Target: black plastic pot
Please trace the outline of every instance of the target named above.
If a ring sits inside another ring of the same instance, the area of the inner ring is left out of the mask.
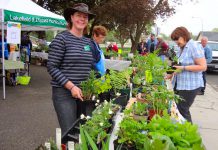
[[[121,89],[120,91],[121,95],[127,95],[127,99],[129,100],[130,96],[130,88],[125,88],[127,89]]]
[[[174,67],[173,66],[177,66],[181,66],[181,63],[173,62],[172,61],[172,66],[171,64],[172,68],[172,69],[176,70],[176,68]]]
[[[89,100],[85,100],[83,101],[79,101],[78,103],[78,107],[77,108],[79,109],[78,113],[80,114],[84,114],[85,116],[89,115],[87,116],[92,116],[92,114],[93,110],[97,107],[95,105],[96,101]]]
[[[124,109],[127,104],[129,99],[127,97],[129,96],[126,94],[122,94],[124,95],[117,96],[112,93],[111,95],[111,99],[115,99],[113,101],[114,104],[117,104],[123,107]]]
[[[77,143],[79,142],[80,127],[79,129],[80,124],[84,124],[86,121],[87,120],[83,120],[79,118],[79,119],[76,120],[72,125],[66,132],[62,134],[62,144],[65,144],[69,141],[73,141]]]
[[[103,100],[110,101],[110,92],[105,92],[98,95],[98,96],[100,100],[100,102],[101,102],[105,101]]]
[[[124,143],[120,144],[119,142],[118,144],[118,140],[116,140],[112,143],[114,143],[114,149],[117,150],[115,149],[124,150],[136,150],[136,148],[133,144],[133,147],[131,144],[131,146]],[[118,149],[118,147],[119,147],[119,148]]]

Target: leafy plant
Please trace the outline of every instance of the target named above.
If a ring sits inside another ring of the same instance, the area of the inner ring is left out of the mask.
[[[118,132],[118,143],[122,144],[122,143],[126,145],[132,146],[136,146],[137,149],[142,149],[144,144],[144,142],[147,137],[147,135],[145,129],[147,123],[145,122],[139,122],[133,119],[132,117],[128,116],[127,115],[122,121],[119,126],[120,126],[120,130]]]
[[[115,94],[121,90],[121,89],[125,89],[127,86],[129,82],[128,82],[130,79],[130,74],[132,73],[130,69],[126,69],[126,70],[118,72],[119,71],[110,70],[110,75],[111,85],[113,90]]]
[[[96,72],[92,71],[91,70],[89,78],[85,81],[82,81],[80,84],[81,89],[83,94],[84,100],[91,100],[92,97],[95,90],[94,84],[95,78],[96,80],[95,73]]]
[[[165,114],[164,115],[163,117],[158,116],[154,117],[146,127],[148,131],[148,135],[153,139],[158,138],[156,137],[161,137],[165,136],[170,138],[177,150],[178,149],[191,149],[195,150],[195,148],[197,148],[196,150],[203,150],[205,149],[203,145],[202,140],[199,133],[198,134],[198,130],[197,126],[192,124],[188,122],[186,122],[183,124],[177,123],[179,122],[174,122],[171,120],[169,115]]]
[[[80,124],[80,130],[81,140],[81,144],[80,144],[76,146],[76,150],[89,150],[90,146],[92,149],[93,150],[98,150],[98,146],[95,141],[94,141],[90,135],[90,133],[86,131],[86,129],[82,126]],[[106,140],[104,141],[100,141],[102,142],[102,146],[101,150],[109,150],[109,146],[110,136],[106,135]]]
[[[143,116],[148,114],[147,110],[148,104],[146,103],[136,102],[137,103],[134,103],[133,108],[133,112],[136,116],[137,115]]]
[[[95,72],[91,70],[89,78],[85,81],[81,82],[81,84],[80,84],[83,94],[84,99],[87,100],[91,100],[92,96],[94,95],[96,96],[100,94],[108,91],[112,88],[111,84],[111,80],[109,76],[109,75],[102,76],[101,78],[96,78]]]
[[[95,79],[93,85],[94,83],[94,93],[97,95],[108,91],[112,88],[111,83],[111,81],[109,75],[105,75],[105,76],[100,77],[102,78]]]
[[[92,139],[95,143],[99,143],[105,139],[107,135],[108,129],[112,126],[112,122],[111,124],[110,120],[114,114],[118,109],[115,109],[119,106],[114,104],[113,104],[110,102],[109,102],[106,101],[101,104],[94,110],[92,114],[92,118],[88,120],[87,121],[83,126],[83,127],[89,134]]]

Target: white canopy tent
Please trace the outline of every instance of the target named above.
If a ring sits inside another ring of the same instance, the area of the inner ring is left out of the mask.
[[[60,30],[65,30],[66,26],[66,22],[64,18],[65,17],[60,16],[49,11],[43,8],[30,0],[0,0],[0,19],[1,23],[0,25],[2,33],[2,65],[3,85],[3,99],[5,99],[5,76],[4,55],[4,32],[3,32],[6,28],[7,23],[8,21],[21,23],[22,29],[20,30],[25,31],[38,31],[55,30],[53,31]]]

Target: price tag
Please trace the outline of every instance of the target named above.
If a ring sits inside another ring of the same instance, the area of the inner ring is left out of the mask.
[[[118,49],[118,54],[122,54],[122,49]]]
[[[61,129],[60,128],[56,128],[56,143],[58,150],[61,150]]]
[[[74,150],[74,142],[72,141],[68,141],[68,150]]]
[[[147,83],[151,83],[153,79],[152,78],[152,72],[150,70],[146,70],[145,73],[145,79]]]

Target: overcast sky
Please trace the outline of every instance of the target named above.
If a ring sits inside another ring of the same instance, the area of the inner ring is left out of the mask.
[[[191,32],[195,35],[197,35],[202,29],[202,23],[203,25],[203,30],[206,31],[210,31],[214,28],[218,28],[218,0],[198,0],[198,3],[193,3],[188,1],[183,4],[182,6],[178,6],[176,9],[176,14],[175,14],[169,18],[164,22],[162,22],[159,18],[156,23],[161,28],[159,33],[163,33],[169,35],[176,27],[180,26],[184,26]]]

